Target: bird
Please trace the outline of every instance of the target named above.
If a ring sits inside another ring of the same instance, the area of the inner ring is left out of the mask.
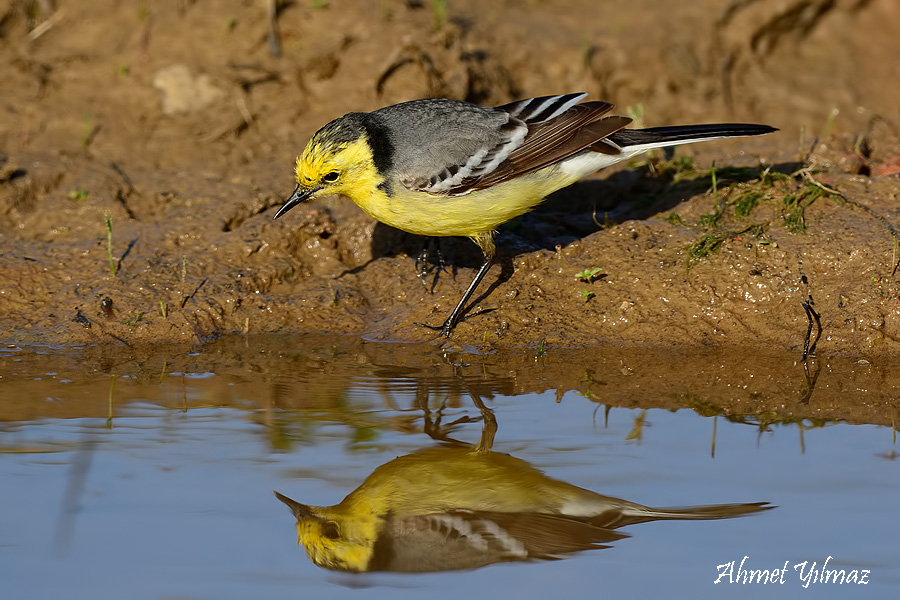
[[[296,188],[273,217],[278,219],[303,202],[330,195],[345,195],[375,220],[412,234],[435,237],[454,236],[469,237],[482,251],[484,261],[452,312],[440,326],[424,325],[449,337],[464,313],[467,303],[495,260],[494,232],[500,225],[533,209],[548,195],[599,170],[655,148],[722,138],[759,135],[777,131],[768,125],[732,123],[626,129],[633,119],[608,114],[615,106],[605,101],[583,101],[586,92],[528,98],[492,108],[447,98],[413,100],[367,112],[351,112],[328,123],[314,134],[295,163]]]
[[[578,551],[603,548],[629,535],[616,530],[623,526],[659,520],[707,520],[739,517],[775,508],[764,502],[669,508],[652,508],[622,499],[604,495],[549,477],[523,460],[504,453],[461,446],[430,446],[381,465],[339,504],[330,507],[308,506],[275,491],[276,497],[289,507],[297,521],[298,543],[303,545],[311,561],[319,567],[348,572],[392,571],[397,572],[418,572],[472,569],[502,562],[560,558]]]

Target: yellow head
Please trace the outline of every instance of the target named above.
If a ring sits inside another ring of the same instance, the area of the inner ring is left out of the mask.
[[[386,181],[376,164],[370,140],[370,133],[364,123],[366,115],[361,113],[351,113],[330,123],[317,132],[308,143],[301,156],[297,158],[295,170],[296,190],[276,214],[276,219],[299,203],[319,197],[333,195],[345,195],[360,205]]]
[[[357,572],[366,571],[372,557],[378,532],[379,518],[371,513],[345,514],[336,507],[318,507],[303,505],[275,491],[276,496],[290,508],[297,519],[298,543],[303,545],[311,561],[318,566],[334,570]]]

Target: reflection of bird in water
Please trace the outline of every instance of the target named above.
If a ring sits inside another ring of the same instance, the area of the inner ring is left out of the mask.
[[[765,503],[737,504],[657,509],[600,494],[551,478],[521,460],[505,454],[469,448],[427,448],[382,465],[339,504],[331,507],[306,506],[276,492],[276,496],[290,507],[297,519],[298,537],[314,564],[331,569],[359,572],[368,571],[420,572],[475,568],[498,562],[558,557],[581,550],[606,547],[605,544],[627,536],[614,530],[626,525],[657,520],[703,520],[736,517],[772,508]]]

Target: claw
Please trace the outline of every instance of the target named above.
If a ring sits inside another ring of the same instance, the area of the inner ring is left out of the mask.
[[[450,319],[449,319],[440,326],[435,326],[424,323],[419,322],[415,322],[415,325],[423,327],[433,331],[437,331],[441,333],[439,335],[449,338],[456,324],[452,323]]]

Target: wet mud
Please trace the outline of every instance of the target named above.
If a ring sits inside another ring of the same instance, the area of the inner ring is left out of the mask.
[[[900,364],[894,356],[870,360],[841,356],[800,361],[793,351],[700,346],[687,353],[681,348],[607,346],[565,349],[502,349],[483,352],[435,352],[433,345],[368,342],[357,336],[303,335],[228,336],[206,344],[199,353],[194,345],[177,344],[129,349],[98,345],[76,352],[28,347],[5,348],[0,355],[0,422],[18,422],[49,418],[112,418],[128,413],[128,405],[138,401],[183,411],[207,407],[230,407],[249,411],[278,433],[278,421],[289,427],[298,412],[324,420],[356,418],[347,405],[351,395],[372,394],[372,410],[399,411],[388,425],[398,431],[419,430],[422,411],[437,406],[472,408],[473,398],[482,398],[489,407],[493,398],[554,391],[556,403],[572,392],[595,405],[593,423],[600,428],[612,409],[692,410],[703,416],[720,416],[766,433],[775,427],[796,427],[801,432],[842,422],[894,427],[900,418],[895,391],[900,385]],[[398,406],[391,397],[397,394],[415,396],[411,406]]]

